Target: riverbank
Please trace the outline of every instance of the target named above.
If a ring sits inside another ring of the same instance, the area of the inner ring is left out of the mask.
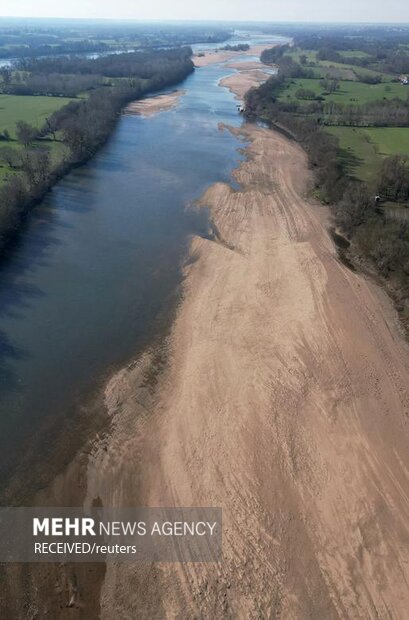
[[[139,114],[144,117],[149,117],[161,112],[169,110],[177,106],[181,97],[185,94],[185,90],[174,90],[172,92],[155,96],[148,97],[128,104],[124,110],[124,114]]]

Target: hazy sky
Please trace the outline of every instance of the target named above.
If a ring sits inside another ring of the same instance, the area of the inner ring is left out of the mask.
[[[0,0],[0,16],[33,17],[67,17],[137,19],[141,20],[158,19],[166,20],[177,19],[186,19],[278,21],[370,21],[409,22],[409,0],[200,0],[108,0]]]

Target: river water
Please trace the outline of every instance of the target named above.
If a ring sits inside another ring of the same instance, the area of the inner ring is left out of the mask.
[[[209,235],[209,227],[206,210],[186,209],[211,183],[229,180],[240,159],[237,140],[227,131],[219,131],[218,124],[240,125],[233,94],[218,85],[219,79],[233,72],[222,65],[211,65],[195,71],[182,85],[186,92],[176,109],[148,118],[123,116],[109,142],[92,161],[71,173],[59,183],[29,218],[18,240],[9,250],[0,267],[0,361],[1,383],[0,410],[0,470],[3,486],[17,467],[35,457],[38,437],[44,442],[50,420],[62,427],[97,381],[132,358],[158,328],[157,321],[167,307],[181,279],[181,268],[191,234]]]

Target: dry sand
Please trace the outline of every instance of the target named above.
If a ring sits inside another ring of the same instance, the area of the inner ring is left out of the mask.
[[[185,269],[184,297],[171,335],[167,369],[154,390],[145,382],[150,355],[112,379],[107,389],[107,403],[113,417],[113,433],[95,453],[89,467],[88,502],[99,496],[106,505],[214,505],[223,507],[224,533],[224,563],[214,565],[108,566],[101,597],[102,617],[181,618],[352,618],[406,618],[409,607],[409,480],[407,462],[409,451],[409,364],[408,349],[397,328],[394,312],[384,294],[375,286],[340,263],[326,228],[326,211],[304,199],[309,180],[306,158],[300,147],[275,132],[246,125],[237,135],[248,140],[248,159],[236,172],[240,192],[221,182],[208,189],[201,202],[209,206],[220,236],[217,242],[194,237],[191,248],[192,261]]]
[[[195,67],[201,67],[216,63],[220,63],[236,59],[239,57],[248,56],[258,56],[267,48],[275,47],[276,43],[271,43],[271,45],[267,44],[259,45],[253,45],[246,51],[237,52],[225,50],[213,50],[207,51],[200,56],[196,54],[193,58]]]
[[[220,80],[220,85],[227,88],[236,95],[236,99],[243,99],[244,95],[250,88],[255,87],[266,81],[271,76],[259,69],[252,69],[250,70],[243,70],[228,76]]]
[[[200,56],[196,54],[193,58],[194,64],[197,67],[202,67],[211,64],[219,63],[227,61],[233,58],[237,53],[230,51],[216,50],[207,52]]]
[[[124,111],[125,114],[136,114],[148,117],[164,111],[170,110],[178,105],[180,97],[185,94],[185,90],[176,90],[167,94],[159,95],[138,100],[129,104]]]
[[[220,85],[227,88],[236,95],[236,99],[243,99],[245,94],[250,88],[259,86],[259,85],[267,80],[272,74],[266,71],[267,66],[260,61],[240,61],[227,63],[226,67],[234,70],[234,73],[225,77],[220,80]],[[252,55],[255,54],[254,50],[259,48],[251,48],[248,53]]]

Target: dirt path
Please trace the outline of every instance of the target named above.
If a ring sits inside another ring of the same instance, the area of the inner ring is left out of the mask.
[[[111,440],[96,453],[89,469],[89,501],[98,495],[104,504],[215,505],[224,507],[224,562],[219,565],[108,566],[101,601],[103,618],[129,617],[138,611],[138,617],[263,618],[406,618],[409,607],[409,481],[407,468],[409,393],[408,351],[398,332],[389,302],[376,287],[339,263],[326,229],[323,209],[309,204],[304,197],[309,178],[304,152],[294,143],[270,131],[246,125],[239,135],[249,140],[248,159],[237,172],[240,192],[220,183],[208,189],[202,203],[209,205],[221,238],[218,243],[195,237],[191,250],[193,261],[187,266],[183,300],[171,337],[168,370],[154,391],[146,380],[147,357],[110,381],[106,398],[115,420]]]

